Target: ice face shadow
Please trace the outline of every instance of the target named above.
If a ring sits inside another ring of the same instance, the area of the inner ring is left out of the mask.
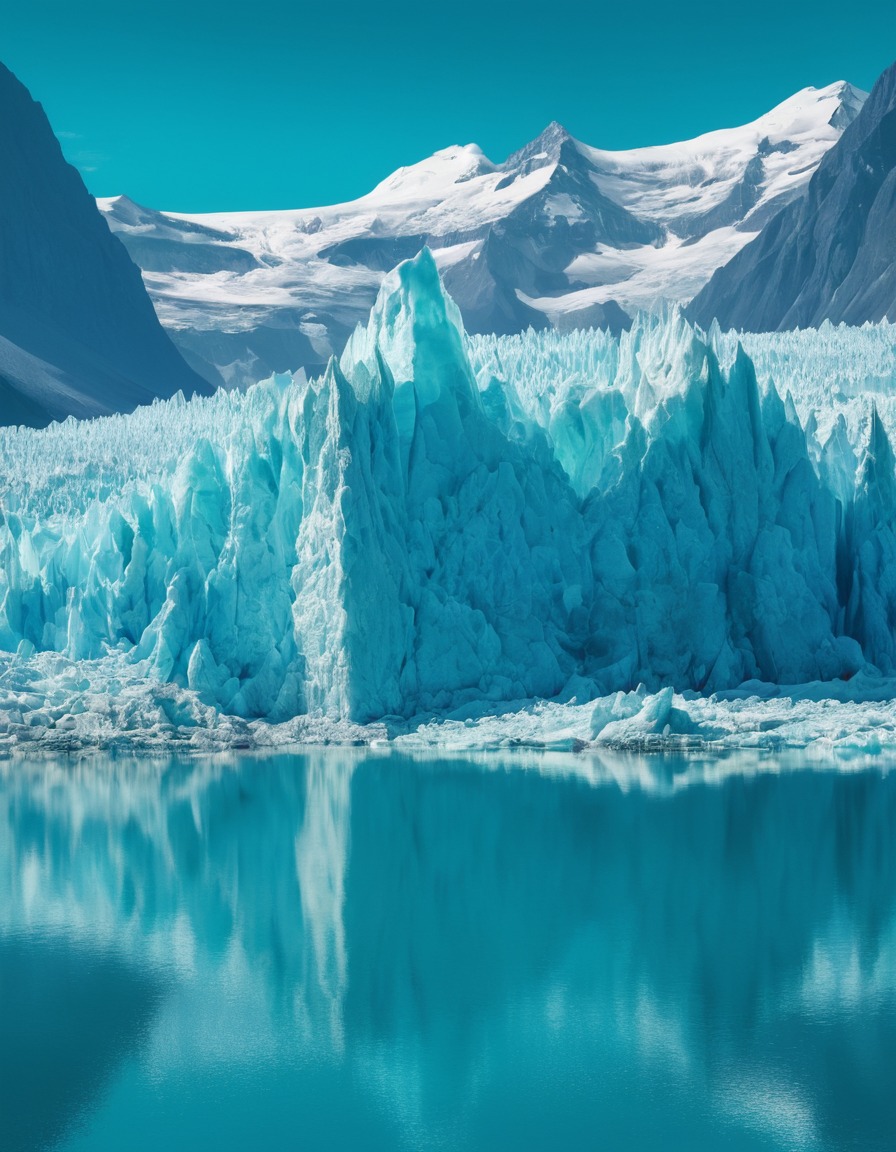
[[[139,969],[107,949],[91,947],[56,936],[0,936],[0,1128],[4,1152],[34,1152],[53,1147],[85,1117],[151,1026],[164,993],[160,981],[151,973]]]

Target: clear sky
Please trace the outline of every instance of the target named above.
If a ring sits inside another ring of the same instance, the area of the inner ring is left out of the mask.
[[[360,196],[396,168],[450,144],[476,142],[496,162],[533,137],[554,118],[579,138],[598,147],[619,148],[670,141],[750,120],[799,88],[846,79],[865,89],[896,56],[896,3],[892,1],[758,0],[736,5],[717,0],[583,2],[579,0],[366,0],[251,0],[6,0],[0,56],[44,105],[67,154],[96,195],[126,194],[151,207],[186,211],[314,206]]]

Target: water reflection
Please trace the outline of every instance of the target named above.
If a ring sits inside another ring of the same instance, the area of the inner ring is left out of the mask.
[[[68,1147],[300,1146],[305,1147],[561,1147],[892,1148],[896,1113],[891,1085],[896,1045],[896,775],[722,772],[720,784],[677,787],[695,776],[694,762],[661,768],[662,794],[631,785],[658,778],[656,763],[607,761],[584,782],[581,761],[437,762],[344,752],[195,763],[7,764],[0,780],[0,968],[3,1014],[18,997],[23,955],[48,988],[70,985],[93,1007],[68,1022],[37,997],[19,1001],[49,1048],[38,1076],[68,1085],[54,1125],[27,1128],[34,1104],[8,1091],[0,1100],[18,1125],[20,1147],[49,1147],[67,1124]],[[7,1066],[20,1059],[18,1033],[3,1030],[0,1053]],[[82,1031],[93,1077],[73,1075]],[[69,1037],[57,1044],[43,1017]]]
[[[44,941],[38,946],[16,937],[0,939],[0,1127],[4,1152],[53,1146],[80,1116],[85,1102],[96,1098],[149,1026],[157,1010],[161,996],[160,984],[152,975],[133,968],[115,956],[82,948],[63,940]]]

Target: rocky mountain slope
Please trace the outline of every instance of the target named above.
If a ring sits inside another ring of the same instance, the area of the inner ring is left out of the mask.
[[[76,170],[67,164],[42,108],[9,70],[0,65],[0,398],[0,424],[43,425],[53,419],[127,411],[158,396],[208,391],[208,383],[188,367],[157,319],[138,270],[119,240],[110,233]]]
[[[714,275],[691,305],[691,316],[704,325],[717,318],[722,326],[757,331],[819,326],[824,319],[855,324],[896,317],[896,67],[895,63],[879,78],[861,112],[823,159],[809,183],[806,196],[781,211],[755,239]]]

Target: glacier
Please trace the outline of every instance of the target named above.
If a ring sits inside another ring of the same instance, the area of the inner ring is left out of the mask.
[[[368,320],[319,378],[275,376],[244,391],[154,403],[129,415],[0,431],[0,750],[179,743],[200,747],[328,741],[491,746],[805,746],[873,753],[896,735],[896,569],[894,427],[896,340],[890,325],[750,336],[693,329],[676,308],[637,321],[617,338],[600,330],[469,337],[427,248],[387,276]]]

